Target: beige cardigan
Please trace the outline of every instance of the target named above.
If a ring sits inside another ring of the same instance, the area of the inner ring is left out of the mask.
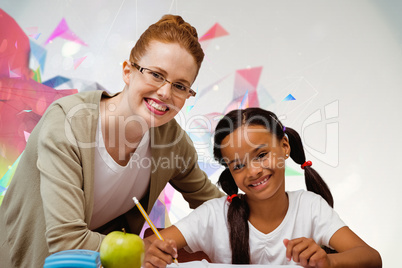
[[[120,230],[124,226],[128,232],[139,234],[145,220],[136,207],[95,231],[88,230],[93,209],[94,163],[94,144],[99,113],[99,106],[102,91],[80,93],[60,99],[50,106],[31,134],[17,169],[0,208],[0,267],[42,267],[45,259],[49,254],[66,249],[86,249],[98,251],[104,235],[113,230]],[[168,182],[189,202],[191,208],[195,208],[207,200],[224,195],[211,182],[197,164],[197,154],[190,139],[174,119],[159,127],[150,129],[152,163],[149,193],[140,201],[149,214],[160,193]],[[170,165],[169,158],[173,160],[178,157],[189,163],[189,167]],[[104,92],[103,97],[109,97]],[[160,163],[156,168],[154,163]],[[161,165],[163,160],[166,165]]]

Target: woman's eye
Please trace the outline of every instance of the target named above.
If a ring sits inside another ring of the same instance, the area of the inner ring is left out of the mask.
[[[187,90],[186,86],[179,84],[175,84],[177,83],[173,84],[173,85],[177,90],[182,91],[186,91]]]
[[[156,79],[160,80],[164,80],[163,76],[158,73],[154,72],[151,72],[151,75]]]

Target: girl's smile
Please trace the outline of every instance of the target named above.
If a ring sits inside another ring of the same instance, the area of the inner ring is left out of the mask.
[[[264,200],[278,195],[285,194],[284,180],[285,176],[285,167],[284,163],[286,154],[289,153],[289,145],[286,137],[280,141],[263,126],[241,126],[223,139],[222,144],[224,145],[221,151],[237,186],[247,195],[249,199]]]
[[[258,181],[253,183],[248,186],[253,187],[258,190],[262,188],[264,188],[264,187],[268,182],[271,176],[272,175],[269,175],[262,177],[258,179]]]

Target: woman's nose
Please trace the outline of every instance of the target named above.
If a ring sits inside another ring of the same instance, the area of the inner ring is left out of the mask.
[[[158,88],[157,93],[159,97],[163,100],[167,100],[171,98],[172,92],[172,88],[171,90],[172,85],[170,83],[166,82],[162,85],[162,86]]]

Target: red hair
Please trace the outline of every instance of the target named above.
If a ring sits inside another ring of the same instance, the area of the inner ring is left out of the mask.
[[[197,75],[204,57],[204,53],[198,40],[198,37],[196,29],[188,23],[184,21],[182,17],[177,15],[164,15],[159,21],[149,27],[140,37],[131,51],[130,60],[134,62],[138,62],[146,52],[151,41],[157,41],[165,43],[176,43],[188,51],[193,57],[197,65]]]

